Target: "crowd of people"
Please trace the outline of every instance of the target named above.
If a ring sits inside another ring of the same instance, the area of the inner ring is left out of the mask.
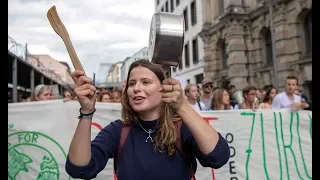
[[[186,97],[189,103],[195,110],[200,111],[222,110],[243,109],[250,109],[254,110],[261,109],[292,108],[299,109],[312,110],[312,101],[307,98],[308,97],[298,90],[298,81],[297,77],[293,76],[287,76],[286,82],[285,91],[281,92],[271,85],[266,86],[262,88],[257,88],[253,86],[248,86],[241,90],[243,91],[238,91],[234,85],[229,85],[227,89],[219,87],[213,87],[213,83],[211,79],[207,78],[203,79],[201,88],[195,84],[188,84],[184,89]]]
[[[40,84],[36,86],[34,91],[30,97],[24,98],[23,99],[22,93],[18,92],[18,102],[24,102],[41,101],[57,99],[59,99],[63,98],[65,102],[72,100],[77,100],[77,98],[72,90],[64,90],[63,93],[62,97],[55,97],[52,92],[52,89],[50,85],[48,85]],[[97,89],[96,92],[96,102],[116,103],[120,103],[121,102],[122,92],[122,87],[116,87],[111,90],[107,89]],[[12,103],[13,101],[12,97],[12,93],[9,89],[8,94],[8,103]]]
[[[96,102],[113,103],[121,103],[122,93],[122,87],[116,87],[111,90],[107,89],[97,89],[96,92]],[[67,90],[63,92],[64,101],[76,100],[78,98],[74,95],[73,91]]]
[[[202,81],[202,85],[201,89],[197,84],[187,84],[184,90],[185,97],[194,110],[201,111],[221,110],[244,109],[263,109],[286,108],[295,108],[299,109],[312,110],[312,103],[303,92],[298,90],[298,79],[294,76],[287,76],[285,91],[281,92],[270,84],[262,88],[257,88],[253,86],[248,86],[238,92],[235,86],[230,84],[227,89],[213,86],[213,81],[209,78],[204,78]],[[53,97],[52,90],[49,85],[40,84],[36,86],[32,96],[25,99],[24,100],[19,92],[18,97],[18,102],[42,101],[60,98],[61,97]],[[107,89],[96,89],[96,102],[113,103],[121,103],[122,93],[123,87],[116,87],[111,90]],[[77,98],[72,90],[65,90],[63,93],[63,97],[64,101],[77,100]],[[8,103],[12,102],[12,96],[10,92],[8,92]]]

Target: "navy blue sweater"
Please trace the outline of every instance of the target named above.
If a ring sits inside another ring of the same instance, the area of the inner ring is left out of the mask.
[[[118,166],[117,173],[118,180],[156,180],[160,179],[167,180],[190,180],[191,175],[188,163],[178,151],[175,156],[170,158],[166,152],[154,151],[153,145],[149,139],[147,143],[145,141],[148,135],[139,125],[133,125],[131,132],[123,148],[123,152]],[[95,178],[99,172],[104,169],[109,159],[117,156],[117,151],[120,141],[121,128],[122,126],[120,120],[116,120],[103,128],[92,142],[91,145],[91,159],[88,165],[84,166],[76,166],[67,158],[65,169],[72,178],[90,179]],[[202,166],[214,168],[216,169],[221,167],[229,161],[229,146],[225,139],[219,134],[219,140],[214,150],[208,154],[201,153],[197,144],[191,133],[185,124],[182,123],[181,132],[182,147],[185,154],[190,154],[195,173],[197,168],[196,157]],[[141,124],[146,130],[155,128],[156,121],[140,121]]]

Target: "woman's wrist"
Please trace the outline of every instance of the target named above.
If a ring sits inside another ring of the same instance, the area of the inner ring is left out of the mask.
[[[85,108],[81,108],[81,110],[80,110],[82,114],[89,114],[95,111],[95,108],[91,108],[89,109]]]
[[[184,101],[180,107],[180,108],[177,109],[176,113],[180,116],[185,113],[188,112],[188,109],[190,106],[188,102]]]

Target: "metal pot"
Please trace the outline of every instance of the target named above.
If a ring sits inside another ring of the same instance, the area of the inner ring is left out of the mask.
[[[150,29],[149,42],[149,60],[155,63],[160,64],[164,66],[169,66],[177,67],[181,61],[184,42],[184,18],[182,14],[178,14],[162,12],[158,12],[153,15]]]
[[[243,95],[243,91],[239,90],[237,91],[232,94],[230,99],[236,102],[236,104],[240,104],[239,105],[243,104],[244,100]]]

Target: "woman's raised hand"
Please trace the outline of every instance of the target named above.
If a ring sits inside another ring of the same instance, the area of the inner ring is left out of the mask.
[[[94,111],[96,99],[95,96],[96,89],[92,84],[92,79],[88,78],[83,71],[74,71],[71,75],[75,83],[74,92],[81,106],[81,112],[85,114],[86,114],[90,113]]]

